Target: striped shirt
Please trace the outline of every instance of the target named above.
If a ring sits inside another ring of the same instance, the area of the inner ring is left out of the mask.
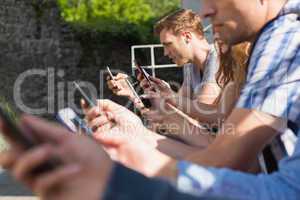
[[[280,13],[278,17],[267,24],[261,32],[254,46],[249,62],[247,78],[246,82],[236,106],[238,108],[254,109],[286,120],[287,122],[286,127],[281,132],[281,139],[286,135],[295,135],[299,132],[300,118],[300,14],[300,0],[289,0]],[[236,199],[272,199],[276,200],[285,199],[300,199],[300,184],[299,180],[300,172],[300,142],[294,138],[286,136],[293,147],[298,143],[293,155],[280,161],[279,167],[279,171],[270,175],[262,174],[257,176],[225,169],[207,168],[187,162],[183,161],[178,162],[178,177],[177,181],[179,190],[196,195],[207,195],[229,197]]]
[[[300,32],[299,9],[299,0],[290,0],[284,7],[277,18],[268,23],[263,29],[255,44],[254,48],[252,52],[248,68],[247,80],[245,85],[241,92],[241,95],[236,107],[241,108],[257,110],[286,120],[287,124],[285,130],[280,130],[281,134],[272,142],[271,147],[272,151],[275,155],[276,159],[279,160],[283,157],[292,153],[297,139],[295,136],[298,130],[297,124],[300,124],[300,61]]]

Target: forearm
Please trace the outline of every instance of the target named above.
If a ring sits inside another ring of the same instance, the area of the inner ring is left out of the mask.
[[[123,200],[127,199],[134,200],[141,200],[139,199],[148,200],[162,200],[166,199],[179,200],[202,200],[202,198],[196,197],[192,195],[179,192],[171,183],[163,180],[157,179],[151,179],[118,164],[113,171],[111,178],[107,185],[107,188],[103,196],[102,200]],[[130,180],[131,184],[128,184],[128,180]]]
[[[187,158],[190,161],[201,165],[217,167],[222,167],[240,170],[244,171],[248,171],[252,164],[257,158],[258,154],[262,151],[265,146],[270,143],[273,138],[277,135],[282,126],[286,126],[284,121],[265,114],[254,111],[243,109],[235,109],[220,129],[215,140],[206,149]]]
[[[158,133],[155,137],[156,142],[157,144],[156,149],[165,154],[171,157],[176,159],[180,159],[184,158],[189,155],[193,154],[195,152],[199,151],[199,148],[191,146],[175,140],[167,137],[168,136],[158,135]]]
[[[211,124],[215,123],[219,123],[223,118],[224,120],[225,115],[220,109],[218,104],[207,104],[201,103],[197,100],[192,100],[188,98],[181,96],[177,96],[176,99],[176,106],[185,113],[186,113],[191,117],[203,123]]]
[[[182,140],[187,144],[191,146],[197,147],[197,150],[203,149],[213,141],[214,137],[211,132],[207,130],[202,128],[202,129],[198,127],[199,123],[196,121],[194,121],[198,124],[196,125],[176,114],[171,115],[164,118],[164,122],[163,126],[167,128],[167,132],[173,136]]]

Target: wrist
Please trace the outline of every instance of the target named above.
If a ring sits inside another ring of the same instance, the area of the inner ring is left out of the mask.
[[[111,180],[114,173],[116,167],[116,163],[110,160],[110,162],[106,164],[105,165],[104,169],[99,169],[103,172],[102,175],[98,178],[100,179],[95,180],[95,184],[92,184],[96,186],[98,185],[97,189],[95,191],[95,197],[98,193],[98,197],[102,197],[106,192],[110,190],[110,180]],[[99,198],[97,199],[101,199],[103,198]]]
[[[178,173],[177,165],[178,161],[174,159],[170,158],[164,158],[164,162],[166,163],[164,167],[160,169],[156,175],[154,176],[159,177],[165,178],[171,181],[176,181]]]

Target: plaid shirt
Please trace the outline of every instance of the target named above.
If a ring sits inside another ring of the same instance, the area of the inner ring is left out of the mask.
[[[256,110],[287,120],[287,127],[283,130],[279,130],[282,134],[277,137],[271,144],[271,149],[275,157],[278,161],[287,155],[291,155],[294,149],[297,139],[295,135],[298,131],[298,124],[300,124],[300,61],[300,50],[299,52],[300,43],[299,0],[290,0],[284,7],[277,18],[268,23],[264,28],[256,42],[252,52],[248,68],[247,80],[236,107]]]
[[[289,0],[282,10],[277,18],[269,22],[262,30],[255,44],[249,61],[247,79],[236,106],[238,108],[253,109],[287,120],[287,127],[280,131],[282,139],[287,138],[284,144],[294,147],[297,142],[294,136],[299,132],[298,124],[300,124],[300,21],[299,17],[300,13],[300,0]],[[271,175],[263,175],[255,176],[223,169],[206,168],[183,161],[178,163],[178,188],[182,191],[198,195],[206,194],[211,195],[219,195],[227,197],[233,197],[237,199],[287,199],[300,199],[300,182],[296,181],[295,177],[299,178],[300,172],[299,167],[300,161],[300,141],[294,155],[280,162],[280,167],[279,171]],[[275,147],[272,151],[276,151]]]

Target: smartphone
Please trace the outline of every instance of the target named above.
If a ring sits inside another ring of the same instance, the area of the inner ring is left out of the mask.
[[[151,87],[151,82],[149,78],[150,75],[140,66],[136,60],[135,59],[135,64],[138,70],[147,81]]]
[[[78,90],[80,93],[82,97],[88,105],[90,107],[95,107],[96,105],[92,100],[82,89],[76,81],[73,81],[73,83],[76,89],[78,89]]]
[[[114,77],[109,67],[107,65],[107,70],[112,81],[113,79],[114,81]]]
[[[23,148],[24,150],[28,150],[42,143],[41,142],[36,140],[35,140],[27,135],[21,130],[18,127],[5,110],[1,105],[0,107],[0,117],[2,121],[5,125],[7,129],[7,132],[2,132],[3,135],[10,140],[15,142]],[[57,166],[61,164],[61,163],[60,159],[56,158],[50,158],[49,160],[34,169],[31,173],[34,174],[40,174],[45,172],[50,171],[57,167]]]
[[[74,133],[84,134],[89,136],[93,134],[91,128],[89,128],[84,119],[80,118],[75,112],[73,109],[69,108],[65,108],[61,110],[60,110],[57,115],[56,117],[60,123],[61,123],[69,130]]]
[[[7,134],[6,132],[1,133],[7,138],[8,138],[13,141],[18,143],[20,145],[26,150],[31,148],[37,145],[38,143],[31,138],[29,137],[19,129],[15,123],[11,118],[7,112],[1,106],[0,109],[0,117],[2,121],[5,125],[8,130]]]

